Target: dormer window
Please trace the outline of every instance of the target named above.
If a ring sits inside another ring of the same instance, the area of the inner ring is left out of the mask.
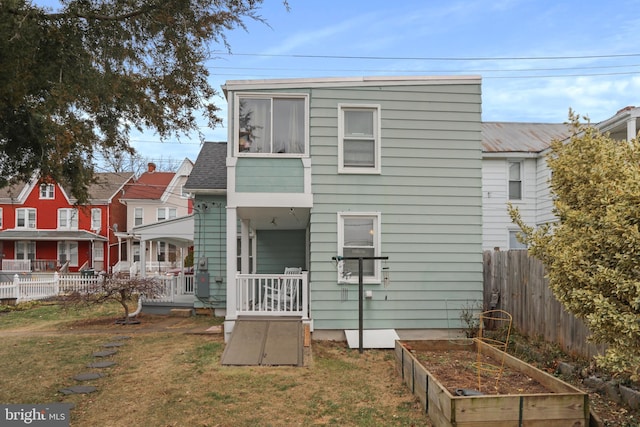
[[[54,199],[54,194],[55,188],[54,184],[41,183],[40,188],[40,199]]]
[[[299,156],[307,153],[307,97],[299,95],[237,95],[235,118],[237,117],[234,126],[236,138],[236,152],[242,155],[258,155]]]

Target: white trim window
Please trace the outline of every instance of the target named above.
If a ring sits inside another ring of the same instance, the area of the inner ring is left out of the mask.
[[[381,130],[380,105],[352,104],[339,104],[338,129],[338,173],[352,173],[375,174],[381,173]]]
[[[101,230],[102,226],[102,210],[99,208],[92,208],[91,211],[91,230],[98,232]]]
[[[523,243],[518,240],[517,236],[520,231],[516,230],[508,230],[509,238],[509,249],[512,250],[525,250],[527,249],[527,245]]]
[[[76,267],[78,266],[78,242],[72,241],[58,241],[58,262],[62,265],[68,261],[69,261],[69,266]]]
[[[249,155],[303,157],[307,155],[308,137],[307,125],[308,107],[308,96],[299,94],[244,94],[236,96],[234,117],[238,118],[234,122],[234,152],[243,155]]]
[[[518,161],[508,161],[508,190],[509,200],[522,200],[522,162]]]
[[[177,208],[162,207],[161,208],[157,208],[157,221],[164,221],[164,220],[176,218],[177,214]]]
[[[36,245],[35,241],[16,241],[14,246],[15,250],[15,258],[21,260],[28,260],[26,259],[35,260],[36,258]]]
[[[137,207],[135,208],[134,209],[134,226],[142,225],[143,223],[143,208],[141,207]]]
[[[4,228],[3,227],[3,210],[1,206],[0,208],[0,229]]]
[[[338,212],[338,256],[347,257],[379,257],[381,252],[380,243],[380,235],[381,213],[364,213]],[[338,283],[358,283],[359,269],[359,260],[345,260],[342,269],[342,277],[338,277]],[[378,260],[363,260],[363,283],[380,283],[380,264]]]
[[[40,199],[54,199],[55,197],[55,185],[50,183],[44,183],[40,184],[40,190],[39,195],[40,193]]]
[[[69,208],[62,208],[58,210],[58,229],[69,229],[78,230],[78,210]]]
[[[16,228],[23,228],[36,229],[36,208],[17,208],[16,211]]]

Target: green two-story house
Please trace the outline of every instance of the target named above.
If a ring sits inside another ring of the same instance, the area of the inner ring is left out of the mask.
[[[394,329],[403,337],[438,335],[462,326],[461,311],[482,301],[481,80],[475,76],[429,77],[421,76],[228,81],[223,88],[228,102],[228,143],[205,143],[184,189],[194,195],[195,228],[194,239],[198,307],[211,307],[225,317],[225,339],[229,337],[236,321],[243,316],[292,316],[309,325],[315,339],[343,339],[345,330],[358,328],[360,280],[363,288],[363,329]]]

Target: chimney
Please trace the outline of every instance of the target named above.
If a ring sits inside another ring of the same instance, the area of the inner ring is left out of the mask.
[[[148,171],[149,173],[153,173],[154,172],[156,168],[156,164],[152,162],[151,162],[149,163],[148,164]]]

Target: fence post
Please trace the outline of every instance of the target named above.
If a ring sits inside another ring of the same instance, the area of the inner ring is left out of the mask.
[[[54,292],[56,296],[59,295],[60,288],[59,287],[59,274],[56,270],[56,272],[54,272]]]
[[[16,303],[19,301],[20,297],[20,285],[19,287],[20,280],[18,275],[17,272],[14,276],[13,284],[14,284],[15,291]]]

